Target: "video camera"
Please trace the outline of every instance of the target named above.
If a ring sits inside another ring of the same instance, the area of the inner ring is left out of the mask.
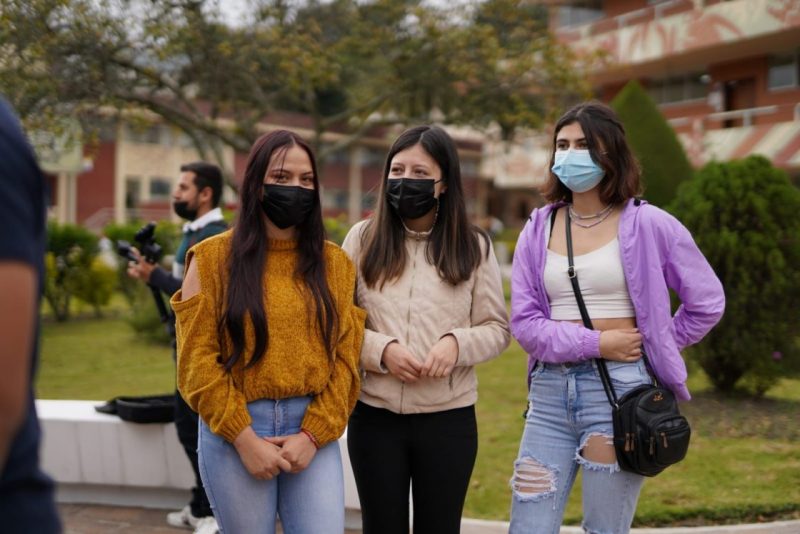
[[[156,222],[149,222],[135,233],[134,240],[139,244],[138,248],[142,258],[150,264],[156,264],[160,259],[163,253],[162,247],[155,240],[154,235],[156,226]],[[148,285],[154,298],[160,317],[162,323],[164,323],[168,333],[173,339],[175,334],[174,325],[163,299],[160,290],[148,282]],[[132,252],[130,243],[123,240],[118,240],[116,244],[117,248],[117,253],[121,256],[131,261],[138,263],[138,257]]]
[[[142,257],[149,263],[154,264],[159,261],[163,253],[161,246],[156,243],[154,236],[156,226],[156,222],[150,222],[137,231],[134,237],[139,246],[138,248]],[[137,257],[132,253],[130,243],[123,240],[117,240],[117,254],[137,263]]]

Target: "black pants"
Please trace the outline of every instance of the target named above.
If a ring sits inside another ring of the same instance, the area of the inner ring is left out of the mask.
[[[409,486],[412,485],[413,499],[414,534],[446,534],[459,532],[464,501],[477,452],[477,427],[474,406],[427,414],[399,414],[358,402],[348,424],[348,448],[362,510],[363,534],[408,534],[409,516]]]
[[[175,408],[174,412],[176,428],[179,440],[184,449],[192,467],[196,480],[195,485],[192,489],[192,496],[190,506],[192,515],[196,517],[204,517],[213,515],[199,472],[197,448],[198,448],[198,414],[188,406],[177,390],[175,396]]]

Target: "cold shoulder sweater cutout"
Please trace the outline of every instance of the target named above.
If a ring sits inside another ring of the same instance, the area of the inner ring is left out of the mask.
[[[218,325],[224,310],[229,268],[228,263],[232,238],[232,230],[198,243],[187,253],[186,265],[195,262],[202,290],[184,301],[180,291],[173,296],[171,303],[176,315],[176,331],[178,346],[178,388],[190,407],[199,413],[210,429],[231,443],[252,421],[247,409],[248,402],[266,398],[277,399],[307,395],[314,397],[302,422],[302,428],[312,433],[321,446],[335,440],[342,434],[359,393],[360,386],[358,365],[363,337],[366,313],[354,305],[355,270],[347,255],[335,244],[326,242],[324,252],[327,279],[340,321],[332,362],[326,353],[323,339],[316,322],[316,313],[307,308],[306,299],[311,298],[294,272],[298,254],[296,241],[270,240],[264,274],[263,287],[253,289],[263,291],[268,325],[268,347],[260,361],[246,368],[243,360],[250,361],[255,339],[250,318],[245,321],[245,354],[228,373],[221,362],[228,358],[223,349],[232,346],[226,332],[223,340],[218,333]]]

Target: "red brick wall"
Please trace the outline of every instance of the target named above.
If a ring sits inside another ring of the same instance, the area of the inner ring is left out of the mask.
[[[611,17],[648,7],[648,4],[646,0],[607,0],[603,3],[606,16]]]
[[[115,141],[105,141],[94,147],[85,147],[84,155],[93,159],[93,167],[90,171],[80,174],[77,179],[77,222],[81,223],[100,209],[114,207],[115,155]]]

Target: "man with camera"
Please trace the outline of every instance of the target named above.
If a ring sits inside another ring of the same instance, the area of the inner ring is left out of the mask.
[[[219,205],[222,194],[223,182],[221,172],[217,166],[202,161],[181,165],[179,180],[173,193],[173,209],[178,216],[188,221],[183,228],[183,238],[176,252],[172,274],[156,264],[144,260],[135,248],[130,249],[136,260],[129,263],[128,275],[144,282],[170,296],[181,288],[185,256],[188,250],[195,244],[227,229]],[[196,534],[211,534],[217,532],[217,526],[199,473],[197,452],[198,432],[198,415],[191,410],[176,389],[175,396],[175,423],[179,439],[190,461],[196,477],[196,487],[192,489],[192,500],[182,510],[167,514],[167,522],[173,526],[194,528]]]

